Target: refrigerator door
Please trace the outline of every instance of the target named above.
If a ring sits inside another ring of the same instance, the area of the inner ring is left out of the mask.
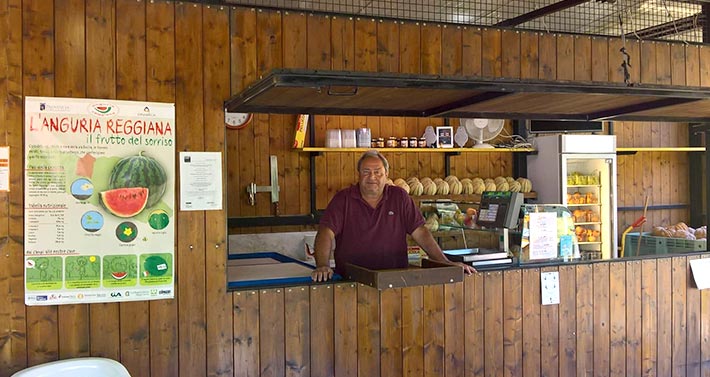
[[[616,170],[616,154],[572,154],[562,153],[560,157],[561,177],[564,177],[561,183],[561,200],[571,211],[575,221],[575,233],[579,245],[581,257],[585,259],[608,259],[617,257],[617,249]]]

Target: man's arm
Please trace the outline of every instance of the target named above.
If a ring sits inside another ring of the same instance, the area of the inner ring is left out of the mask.
[[[449,264],[461,266],[466,274],[471,274],[477,271],[471,266],[463,263],[450,261],[444,254],[438,244],[434,239],[430,231],[423,226],[420,226],[413,231],[411,235],[417,244],[424,250],[431,260]]]
[[[335,235],[333,231],[329,228],[321,225],[318,229],[314,243],[314,256],[316,263],[316,267],[311,274],[313,281],[325,281],[331,279],[334,271],[330,267],[330,255],[332,248]]]

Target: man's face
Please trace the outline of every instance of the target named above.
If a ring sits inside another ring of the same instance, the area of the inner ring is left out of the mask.
[[[363,195],[381,195],[385,186],[387,178],[387,172],[386,172],[382,161],[376,157],[368,157],[362,161],[359,173],[359,183],[360,189]]]

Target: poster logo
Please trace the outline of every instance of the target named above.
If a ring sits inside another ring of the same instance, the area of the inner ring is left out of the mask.
[[[118,111],[117,107],[109,104],[95,104],[91,106],[90,105],[89,112],[91,113],[98,116],[110,116],[116,114]]]

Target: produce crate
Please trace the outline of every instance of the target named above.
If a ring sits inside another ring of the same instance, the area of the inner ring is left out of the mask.
[[[650,232],[645,232],[641,238],[638,232],[634,232],[626,234],[625,251],[625,256],[648,255],[668,254],[679,253],[698,252],[707,250],[706,239],[696,240],[690,240],[678,238],[673,238],[652,236]],[[639,239],[641,244],[640,249],[638,249]]]

